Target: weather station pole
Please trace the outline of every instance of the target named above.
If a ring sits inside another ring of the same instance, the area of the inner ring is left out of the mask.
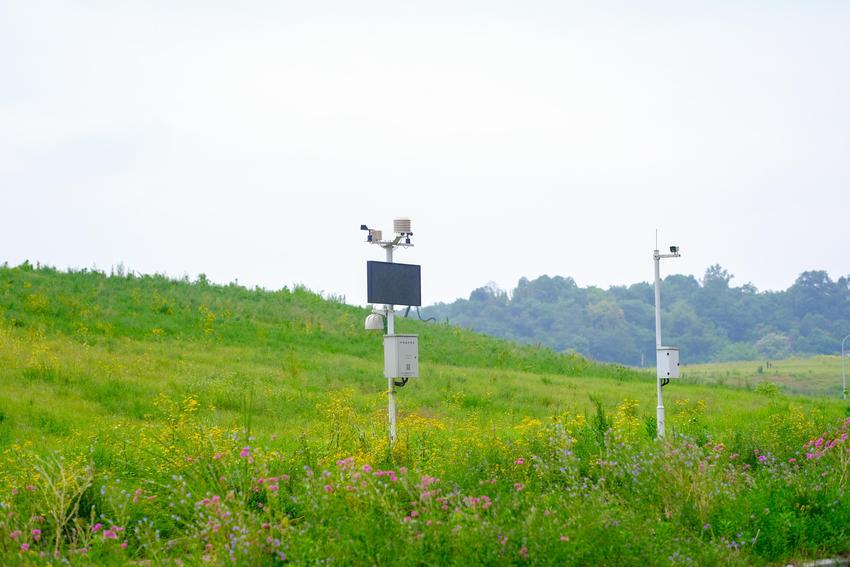
[[[418,336],[409,334],[395,334],[395,305],[421,305],[421,286],[420,265],[394,264],[393,254],[396,247],[411,247],[411,221],[407,218],[394,219],[395,238],[384,240],[382,231],[361,225],[361,230],[368,231],[366,243],[377,245],[384,249],[386,262],[367,262],[367,294],[370,305],[383,304],[384,308],[375,308],[365,321],[365,330],[370,331],[384,331],[383,317],[386,317],[386,333],[384,337],[384,374],[387,381],[389,438],[390,448],[394,445],[397,435],[396,389],[405,385],[409,378],[418,377]]]
[[[396,431],[396,416],[397,412],[396,407],[395,377],[388,377],[388,410],[390,447],[394,444],[397,436]],[[387,317],[387,335],[391,336],[395,335],[394,318],[394,305],[385,305]],[[386,252],[386,263],[393,263],[393,244],[384,245]]]
[[[846,400],[847,396],[846,374],[845,367],[846,358],[845,351],[845,343],[850,336],[850,335],[846,335],[842,341],[841,346],[842,370],[842,398]]]
[[[657,248],[653,251],[654,269],[655,315],[657,384],[657,439],[663,439],[665,435],[665,411],[663,400],[662,388],[669,383],[670,378],[678,378],[678,349],[662,346],[661,327],[660,259],[680,257],[678,246],[670,246],[670,254],[660,254]]]

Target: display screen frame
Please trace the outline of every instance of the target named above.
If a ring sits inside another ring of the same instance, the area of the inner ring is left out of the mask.
[[[367,261],[367,301],[371,304],[380,304],[406,306],[421,306],[421,265],[372,261]]]

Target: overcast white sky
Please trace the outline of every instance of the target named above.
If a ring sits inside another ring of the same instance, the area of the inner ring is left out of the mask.
[[[349,303],[365,303],[365,260],[384,258],[381,250],[362,243],[361,222],[390,231],[394,216],[412,217],[416,248],[396,253],[397,261],[423,264],[423,302],[451,301],[492,280],[508,290],[523,276],[572,275],[579,284],[603,286],[651,280],[654,230],[660,228],[662,245],[679,244],[685,257],[665,262],[662,271],[701,275],[709,264],[720,263],[736,275],[735,285],[751,281],[760,289],[785,289],[805,269],[827,269],[833,278],[850,273],[850,2],[758,2],[379,2],[53,2],[0,0],[0,262],[40,261],[61,268],[124,265],[139,272],[196,275],[277,289],[298,282],[315,290],[346,295]]]

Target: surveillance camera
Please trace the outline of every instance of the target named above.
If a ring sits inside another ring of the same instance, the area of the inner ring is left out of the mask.
[[[679,249],[679,247],[677,246],[670,246],[670,252],[674,254],[678,253]]]
[[[370,331],[374,331],[383,330],[384,326],[382,316],[379,314],[373,313],[368,315],[365,321],[365,330]]]

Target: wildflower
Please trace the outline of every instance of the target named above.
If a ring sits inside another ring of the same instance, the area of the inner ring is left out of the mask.
[[[525,485],[521,483],[518,482],[514,484],[514,487],[517,492],[521,492],[525,487]]]
[[[711,524],[709,523],[705,523],[703,527],[703,530],[709,530],[711,528]]]
[[[526,546],[523,546],[519,551],[519,553],[523,558],[524,559],[528,559],[528,550]]]
[[[334,487],[332,485],[328,484],[324,486],[324,491],[327,493],[331,493],[334,491]]]
[[[111,529],[103,531],[103,539],[117,539],[117,535],[115,531]]]
[[[763,463],[764,462],[768,459],[767,458],[765,455],[759,455],[758,457],[758,461]]]
[[[29,546],[30,547],[28,543],[24,543],[20,545],[20,550],[25,552],[29,550]]]
[[[120,546],[122,549],[126,549],[128,544],[127,543],[126,541],[125,541],[121,543]]]
[[[569,536],[565,535],[561,535],[559,539],[560,541],[565,542],[569,541]]]
[[[102,530],[103,524],[101,523],[95,523],[91,528],[91,529],[93,533],[97,533],[101,528]]]
[[[516,459],[515,464],[518,465],[523,465],[524,463],[524,459],[521,457],[520,457]]]
[[[40,529],[33,529],[31,533],[34,541],[39,541],[42,533]]]
[[[250,447],[248,446],[244,446],[246,447],[243,447],[239,455],[239,456],[243,458],[247,458],[250,457]]]
[[[792,463],[796,463],[796,459],[792,457],[788,459],[788,462],[794,464]]]
[[[362,470],[363,472],[368,474],[369,473],[373,470],[371,466],[367,464],[365,464],[362,466]]]

